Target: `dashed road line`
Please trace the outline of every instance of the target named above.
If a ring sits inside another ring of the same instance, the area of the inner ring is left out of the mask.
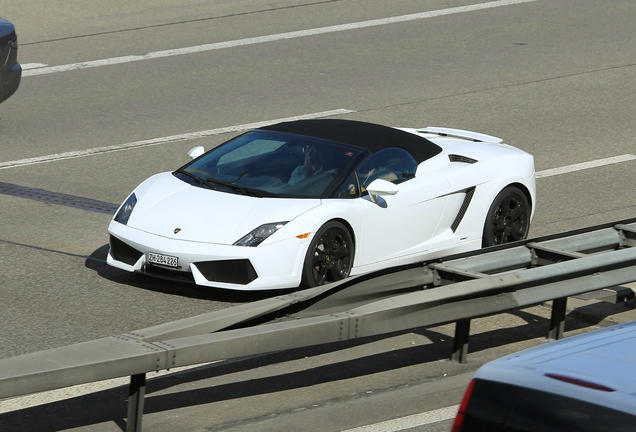
[[[456,416],[459,405],[455,405],[413,415],[398,418],[378,423],[363,426],[343,431],[341,432],[398,432],[417,427],[452,419]]]
[[[628,154],[601,159],[554,168],[536,172],[535,174],[537,179],[583,170],[619,163],[636,160],[636,155]]]
[[[21,64],[22,70],[24,71],[32,69],[40,68],[48,66],[49,65],[38,63],[28,63],[26,64]]]

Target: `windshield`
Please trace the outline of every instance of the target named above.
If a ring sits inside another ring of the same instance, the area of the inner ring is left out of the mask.
[[[258,196],[267,196],[305,198],[325,198],[350,174],[356,161],[361,154],[366,152],[358,148],[293,134],[256,130],[237,137],[206,153],[175,172],[178,177],[195,185],[227,192]]]

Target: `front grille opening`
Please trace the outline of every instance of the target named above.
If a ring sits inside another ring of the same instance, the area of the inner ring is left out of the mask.
[[[158,278],[168,280],[189,283],[195,283],[194,278],[190,272],[178,271],[157,266],[149,264],[142,270],[142,273]]]
[[[135,264],[143,254],[143,253],[139,251],[112,235],[111,234],[109,238],[110,252],[111,256],[116,260],[124,263],[131,266]]]
[[[237,260],[231,260],[213,261],[193,263],[206,279],[213,282],[219,282],[245,285],[255,280],[258,276],[250,261],[246,259],[241,259]]]

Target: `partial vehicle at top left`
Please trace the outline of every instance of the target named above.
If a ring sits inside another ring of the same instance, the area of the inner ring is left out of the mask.
[[[21,81],[22,69],[17,60],[18,40],[14,25],[10,21],[0,18],[0,102],[3,102],[13,95],[17,90]]]

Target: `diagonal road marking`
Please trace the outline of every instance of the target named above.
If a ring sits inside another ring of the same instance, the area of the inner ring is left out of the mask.
[[[581,163],[575,164],[554,168],[536,172],[536,178],[543,178],[568,173],[588,169],[623,162],[636,160],[636,155],[626,154],[618,156],[612,157]]]
[[[82,157],[90,156],[143,147],[185,141],[217,135],[225,133],[245,131],[281,122],[308,119],[320,118],[351,113],[356,111],[345,109],[332,110],[271,120],[201,131],[144,140],[121,144],[76,151],[68,152],[12,161],[0,162],[0,170],[24,166]]]
[[[499,7],[538,1],[536,0],[499,0],[488,2],[406,15],[392,17],[310,29],[228,41],[174,49],[151,52],[143,55],[132,55],[81,62],[63,65],[34,68],[23,71],[22,77],[41,75],[106,66],[175,56],[257,44],[323,34],[411,21]]]

